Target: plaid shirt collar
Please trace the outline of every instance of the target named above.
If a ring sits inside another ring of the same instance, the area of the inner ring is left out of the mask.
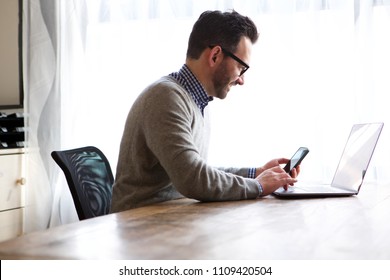
[[[203,87],[194,75],[190,70],[187,65],[184,64],[180,70],[169,75],[174,78],[188,91],[200,110],[201,110],[203,116],[204,110],[208,103],[213,100],[213,97],[209,97]]]

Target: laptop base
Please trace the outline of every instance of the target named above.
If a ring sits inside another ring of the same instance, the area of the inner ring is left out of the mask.
[[[357,192],[353,191],[346,190],[333,187],[330,185],[321,185],[317,186],[304,186],[306,187],[295,186],[289,187],[287,191],[282,187],[275,191],[273,195],[279,198],[314,198],[337,197],[345,197],[350,196],[357,195]]]

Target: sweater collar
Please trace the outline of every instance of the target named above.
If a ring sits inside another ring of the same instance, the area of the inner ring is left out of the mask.
[[[203,114],[205,108],[209,102],[213,100],[213,97],[208,96],[204,88],[185,63],[180,70],[169,75],[177,80],[188,92],[199,108]]]

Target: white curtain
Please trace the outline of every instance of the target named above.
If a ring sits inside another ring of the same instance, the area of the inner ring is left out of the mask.
[[[390,91],[390,0],[384,0],[300,0],[245,0],[200,0],[76,0],[24,0],[24,36],[26,111],[28,118],[28,185],[25,230],[29,232],[78,220],[68,188],[63,175],[50,157],[50,151],[89,145],[97,146],[106,154],[115,173],[120,140],[126,116],[133,101],[145,86],[162,76],[178,70],[184,64],[188,37],[194,22],[204,10],[235,10],[252,18],[256,23],[261,34],[258,43],[254,46],[250,70],[246,73],[244,86],[234,88],[225,100],[214,100],[209,106],[212,118],[212,133],[209,163],[219,166],[258,166],[275,157],[288,157],[300,146],[307,146],[312,150],[302,166],[301,180],[328,182],[331,178],[352,124],[360,122],[385,122],[385,127],[367,175],[369,180],[381,183],[390,182],[390,177],[386,169],[387,165],[389,135],[387,125],[390,119],[385,98]]]

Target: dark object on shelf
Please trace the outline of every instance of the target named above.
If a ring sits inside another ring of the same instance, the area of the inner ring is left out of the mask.
[[[13,148],[23,148],[24,146],[25,137],[24,122],[24,118],[23,114],[19,113],[15,113],[9,114],[0,113],[0,149]]]

